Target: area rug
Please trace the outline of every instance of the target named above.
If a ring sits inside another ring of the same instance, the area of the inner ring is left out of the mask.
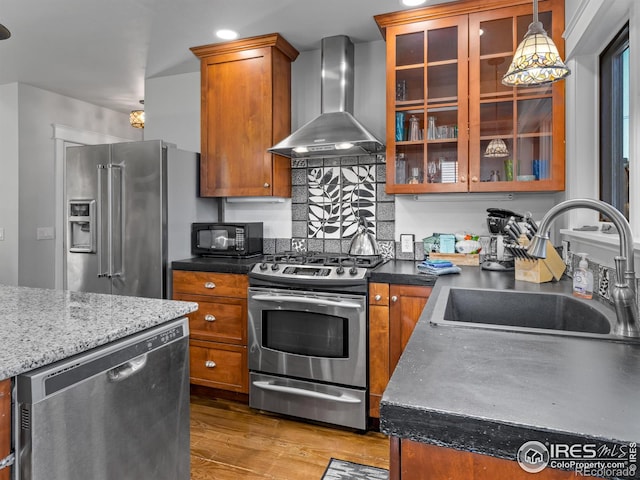
[[[388,480],[389,475],[388,470],[337,459],[332,457],[323,475],[322,480]]]

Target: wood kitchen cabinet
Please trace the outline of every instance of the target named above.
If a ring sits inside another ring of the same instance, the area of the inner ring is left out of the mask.
[[[12,419],[11,410],[12,406],[11,401],[11,379],[6,379],[0,382],[0,461],[7,457],[11,451],[11,417]],[[0,480],[9,480],[11,478],[11,473],[12,467],[7,467],[0,470]]]
[[[432,287],[379,283],[370,283],[369,288],[369,377],[370,401],[369,416],[379,418],[379,410],[380,400],[390,378],[409,339],[431,292]]]
[[[190,332],[190,382],[194,384],[244,394],[248,394],[247,333],[247,299],[248,279],[247,275],[173,270],[173,299],[196,302],[200,305],[198,310],[188,315]]]
[[[387,193],[408,194],[454,192],[545,191],[564,190],[565,174],[564,81],[545,86],[512,88],[502,85],[501,80],[509,66],[515,49],[524,36],[532,19],[532,4],[530,0],[491,0],[483,2],[464,0],[457,2],[375,16],[376,21],[386,39],[387,47],[387,118],[386,123]],[[564,56],[564,4],[563,0],[540,0],[538,17]],[[499,157],[486,155],[491,140],[504,142],[509,155]]]
[[[268,149],[287,136],[291,129],[291,62],[297,58],[299,52],[277,33],[245,39],[190,48],[201,61],[201,142],[200,195],[208,197],[259,196],[291,197],[290,159],[269,153]]]
[[[522,480],[529,480],[533,478],[541,480],[567,480],[576,478],[575,472],[547,468],[535,474],[525,472],[517,462],[484,455],[426,444],[405,439],[391,438],[390,471],[390,480],[422,480],[426,478],[430,480],[494,480],[499,479]]]

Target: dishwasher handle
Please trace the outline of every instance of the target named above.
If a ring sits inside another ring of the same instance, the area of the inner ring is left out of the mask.
[[[120,382],[130,377],[144,368],[147,363],[147,354],[144,354],[106,372],[108,380],[111,382]]]

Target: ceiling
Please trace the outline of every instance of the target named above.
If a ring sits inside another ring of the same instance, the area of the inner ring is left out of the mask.
[[[278,32],[300,51],[320,49],[320,38],[346,33],[355,43],[382,40],[381,35],[372,17],[377,14],[407,9],[397,0],[55,0],[0,0],[0,22],[11,31],[12,37],[0,42],[0,84],[20,82],[123,112],[139,107],[139,100],[144,98],[144,78],[199,71],[199,63],[188,47],[217,43],[214,32],[221,28],[232,28],[239,32],[240,38]],[[431,4],[442,3],[447,0],[430,0]]]

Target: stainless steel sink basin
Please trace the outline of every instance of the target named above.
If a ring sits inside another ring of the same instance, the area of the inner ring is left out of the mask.
[[[568,335],[611,338],[610,332],[615,321],[615,312],[594,301],[584,301],[562,294],[500,290],[445,287],[439,296],[431,319],[432,323],[516,331],[528,331],[534,333],[554,333]]]

